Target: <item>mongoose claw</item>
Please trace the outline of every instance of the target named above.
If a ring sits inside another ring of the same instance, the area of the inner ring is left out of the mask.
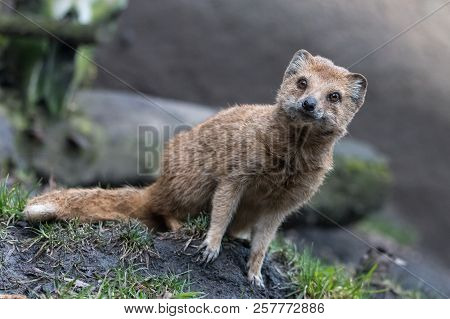
[[[197,251],[199,254],[202,249],[204,249],[200,257],[196,260],[202,264],[207,264],[215,260],[218,256],[220,251],[220,247],[218,248],[211,248],[209,244],[207,242],[203,242],[199,247]]]
[[[219,250],[217,249],[211,249],[207,247],[204,251],[203,253],[202,262],[205,264],[207,264],[213,261],[217,258],[219,254]]]
[[[261,274],[250,274],[249,272],[248,276],[249,282],[250,280],[251,285],[261,289],[265,289],[264,281]]]
[[[197,251],[196,249],[195,254],[199,254],[206,246],[207,248],[207,244],[204,240],[199,246],[195,246],[197,247]]]

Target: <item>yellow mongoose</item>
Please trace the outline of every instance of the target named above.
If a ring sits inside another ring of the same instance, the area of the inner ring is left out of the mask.
[[[25,216],[30,220],[79,218],[86,221],[138,218],[154,229],[163,226],[175,231],[180,225],[180,220],[206,210],[212,212],[209,229],[202,245],[204,261],[209,262],[218,257],[223,236],[227,230],[231,236],[246,237],[251,240],[251,252],[248,264],[248,278],[254,284],[262,286],[261,267],[268,247],[282,221],[287,215],[301,207],[316,191],[332,166],[333,147],[336,141],[345,134],[347,126],[364,101],[368,81],[363,76],[334,65],[330,60],[301,50],[296,52],[286,71],[274,105],[248,105],[236,106],[223,111],[189,131],[178,134],[166,145],[162,162],[162,173],[155,183],[144,189],[124,188],[114,190],[92,189],[71,189],[52,192],[30,200],[25,210]]]

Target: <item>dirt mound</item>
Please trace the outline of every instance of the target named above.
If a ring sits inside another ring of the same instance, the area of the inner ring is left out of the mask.
[[[34,298],[145,298],[166,297],[187,298],[194,297],[221,298],[282,298],[286,282],[274,262],[264,264],[263,273],[267,289],[263,290],[252,287],[246,280],[246,262],[250,248],[238,241],[225,241],[222,252],[214,263],[203,266],[196,261],[196,250],[197,240],[192,240],[186,249],[186,238],[164,235],[150,235],[143,226],[135,222],[126,224],[114,223],[103,223],[91,225],[84,225],[76,222],[40,224],[32,226],[25,222],[19,222],[11,226],[0,225],[0,294],[19,294]]]

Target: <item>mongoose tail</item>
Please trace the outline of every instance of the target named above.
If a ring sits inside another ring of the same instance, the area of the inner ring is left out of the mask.
[[[25,218],[30,221],[62,220],[77,219],[84,222],[90,222],[112,220],[119,220],[138,219],[145,223],[149,228],[157,230],[164,230],[167,228],[173,231],[179,227],[177,221],[170,218],[163,217],[151,212],[149,205],[150,188],[138,189],[130,187],[109,190],[97,188],[91,189],[71,189],[54,191],[34,198],[29,201],[24,211]]]

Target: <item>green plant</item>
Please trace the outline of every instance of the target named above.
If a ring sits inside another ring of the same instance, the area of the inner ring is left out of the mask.
[[[126,223],[119,230],[119,236],[122,248],[122,253],[121,260],[126,258],[129,260],[142,254],[151,252],[153,248],[153,239],[151,234],[145,225],[139,222],[134,220]]]
[[[68,1],[54,0],[42,0],[41,9],[41,14],[48,18],[59,20],[63,19],[71,14],[75,16],[75,20],[82,24],[98,23],[107,22],[111,17],[115,15],[126,7],[128,0],[117,0],[113,1],[107,0],[92,0],[87,6],[77,0]]]
[[[312,256],[310,250],[305,250],[301,252],[297,251],[295,246],[283,240],[279,239],[273,242],[271,248],[271,253],[279,256],[288,269],[287,274],[292,284],[288,296],[296,298],[310,298],[314,299],[333,298],[346,299],[365,298],[369,297],[371,292],[368,288],[375,267],[365,274],[354,278],[342,267],[325,264],[318,259]]]
[[[206,233],[208,229],[209,225],[209,217],[206,213],[202,213],[197,216],[193,217],[189,216],[187,220],[183,225],[181,232],[184,236],[190,237],[196,239],[203,237]]]
[[[27,121],[32,121],[38,113],[48,117],[59,118],[67,114],[67,105],[73,94],[77,88],[90,82],[95,75],[96,67],[92,62],[93,58],[93,44],[113,33],[116,16],[127,6],[127,0],[112,1],[106,0],[95,0],[82,4],[77,1],[45,0],[36,1],[19,1],[11,5],[23,15],[14,15],[3,12],[0,22],[0,72],[6,76],[0,76],[0,84],[4,84],[10,95],[15,97],[20,96],[21,107],[19,111],[8,105],[12,112],[18,112],[25,117]]]
[[[10,179],[7,177],[0,181],[0,219],[6,220],[8,223],[13,222],[21,218],[23,209],[25,208],[27,200],[29,196],[30,192],[27,191],[18,184],[9,185],[8,180]]]
[[[410,245],[417,241],[418,236],[416,231],[411,227],[404,225],[399,225],[389,220],[387,220],[382,217],[374,215],[375,216],[370,216],[364,219],[358,223],[358,228],[366,232],[375,233],[381,235],[394,241],[402,245]]]
[[[96,288],[90,285],[82,287],[78,287],[75,279],[69,282],[61,281],[56,281],[57,293],[55,296],[46,296],[50,298],[73,298],[82,299],[86,298],[109,299],[144,299],[159,298],[163,297],[168,298],[187,299],[200,297],[203,293],[190,291],[189,282],[180,275],[176,275],[168,274],[160,276],[142,276],[138,270],[131,268],[122,268],[118,267],[107,274],[99,280],[100,286]]]
[[[335,157],[335,162],[334,169],[326,179],[323,185],[312,199],[311,204],[306,206],[303,210],[305,215],[303,218],[310,223],[330,224],[330,221],[317,214],[317,210],[331,219],[341,224],[353,222],[378,210],[384,205],[389,194],[392,179],[389,168],[385,162],[372,160],[361,159],[356,157],[339,155]]]
[[[39,251],[50,251],[63,249],[69,253],[73,253],[83,245],[89,244],[95,246],[98,242],[97,238],[98,232],[98,228],[92,227],[92,225],[85,223],[86,224],[81,223],[77,220],[73,220],[66,222],[60,222],[56,223],[50,222],[40,223],[34,226],[31,230],[37,235],[32,240],[32,245],[36,244],[40,245]]]

